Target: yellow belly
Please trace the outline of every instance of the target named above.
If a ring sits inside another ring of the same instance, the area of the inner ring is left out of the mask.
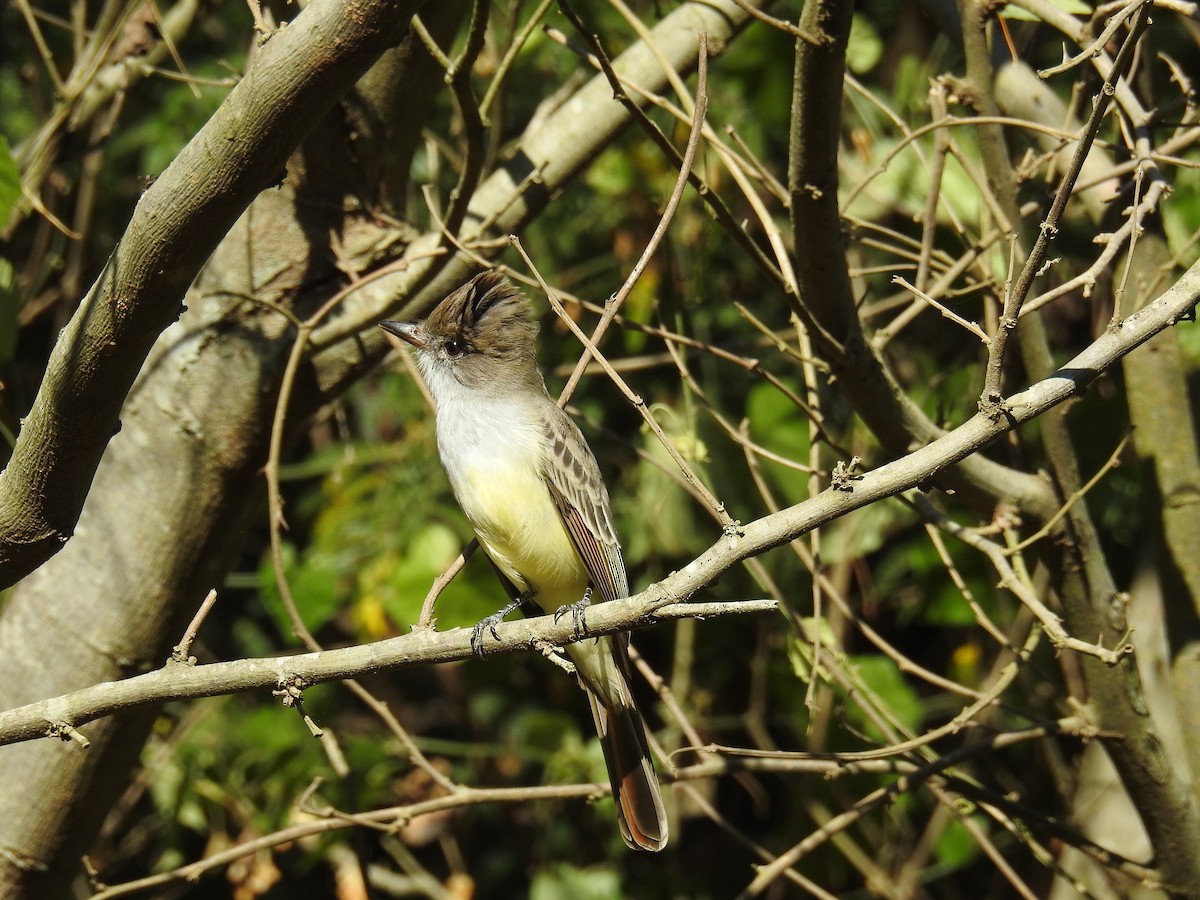
[[[547,612],[581,599],[589,581],[588,574],[559,516],[547,487],[534,465],[473,467],[464,473],[465,484],[454,486],[460,504],[475,530],[480,544],[504,575],[521,590],[534,592],[533,600]]]

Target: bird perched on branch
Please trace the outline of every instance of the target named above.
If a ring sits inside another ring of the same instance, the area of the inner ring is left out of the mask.
[[[605,601],[629,596],[627,577],[605,487],[596,460],[576,424],[550,398],[536,360],[537,327],[527,300],[504,276],[485,271],[448,296],[421,323],[383,322],[380,327],[415,347],[417,361],[435,402],[439,454],[458,502],[474,528],[478,541],[515,598],[513,602],[475,627],[472,644],[481,652],[486,635],[509,612],[527,600],[546,612],[572,612],[578,630],[594,593]],[[589,698],[608,769],[622,835],[630,848],[655,851],[664,848],[668,835],[666,817],[641,718],[628,684],[627,634],[574,642],[565,647]]]

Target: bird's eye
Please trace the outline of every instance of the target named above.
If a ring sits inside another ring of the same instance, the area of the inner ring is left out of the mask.
[[[457,359],[465,355],[467,348],[465,342],[456,339],[452,339],[445,342],[443,346],[448,357],[452,359]]]

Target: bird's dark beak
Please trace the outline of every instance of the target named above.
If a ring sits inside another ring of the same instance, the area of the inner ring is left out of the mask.
[[[390,334],[395,336],[419,349],[425,349],[427,345],[420,335],[419,323],[391,321],[380,322],[380,327]]]

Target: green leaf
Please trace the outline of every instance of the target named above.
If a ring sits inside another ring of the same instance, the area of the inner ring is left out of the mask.
[[[895,503],[877,503],[837,520],[826,528],[823,542],[822,555],[825,561],[832,564],[861,558],[880,549],[888,537],[913,519],[914,515],[908,508]]]
[[[524,752],[530,751],[545,758],[565,750],[569,756],[577,761],[582,747],[579,729],[573,717],[566,714],[537,707],[521,709],[516,715],[511,715],[506,723],[506,733]],[[601,777],[603,778],[603,764],[601,760]],[[576,772],[567,777],[575,777]]]
[[[578,868],[564,864],[537,873],[532,880],[529,896],[531,900],[556,900],[567,897],[579,900],[618,900],[624,896],[616,870],[606,867]]]
[[[890,714],[909,730],[915,731],[919,729],[922,716],[919,698],[911,686],[906,682],[893,661],[880,655],[851,656],[851,663],[856,671],[857,679],[862,685],[877,697],[879,702],[889,710]],[[878,740],[882,740],[883,736],[875,725],[856,703],[848,708],[848,714],[858,728]]]
[[[0,227],[6,223],[15,205],[21,196],[20,177],[19,168],[11,150],[7,137],[0,135]]]
[[[809,423],[803,411],[790,399],[770,384],[760,382],[751,389],[748,396],[745,414],[750,423],[751,437],[760,445],[785,458],[801,463],[807,463],[809,444]],[[807,474],[764,458],[761,464],[762,470],[781,495],[780,501],[789,504],[795,503],[808,497]],[[799,382],[793,379],[782,379],[790,389],[803,392]]]
[[[946,583],[935,593],[930,598],[921,608],[921,619],[928,624],[944,626],[970,626],[975,624],[975,615],[960,591],[951,583]]]
[[[1194,370],[1200,368],[1200,324],[1194,321],[1182,321],[1176,325],[1174,329],[1179,345],[1188,367]]]
[[[615,494],[614,508],[618,515],[626,564],[637,564],[647,559],[691,556],[707,543],[706,534],[700,527],[694,509],[694,501],[670,474],[676,467],[668,451],[648,427],[643,426],[641,433],[645,456],[638,464],[633,478],[626,479],[626,484],[634,484],[634,490],[625,489]],[[650,410],[673,445],[690,464],[700,477],[707,482],[707,465],[710,461],[708,447],[697,429],[694,416],[658,402]]]
[[[0,257],[0,366],[11,361],[16,348],[18,328],[17,324],[18,302],[13,265],[6,259]],[[4,213],[0,208],[0,223],[4,222]]]
[[[358,574],[355,610],[370,636],[383,636],[367,622],[381,608],[393,625],[404,629],[418,621],[424,600],[432,584],[451,564],[465,545],[465,540],[446,524],[434,522],[419,531],[402,551],[392,549],[368,561]],[[502,607],[508,598],[482,552],[476,554],[463,570],[437,599],[436,618],[439,628],[470,627]]]
[[[620,197],[634,190],[637,183],[637,174],[629,154],[613,150],[603,153],[585,172],[584,179],[590,189],[599,194],[611,197]]]
[[[847,67],[856,74],[863,74],[874,68],[882,57],[883,43],[879,34],[866,16],[854,14],[846,51]]]
[[[1083,16],[1089,16],[1092,12],[1091,7],[1078,0],[1050,0],[1051,5],[1070,15]],[[1009,3],[1000,11],[1002,17],[1014,20],[1041,22],[1042,18]]]
[[[804,617],[800,622],[803,638],[789,631],[787,649],[789,662],[796,677],[806,684],[812,679],[814,670],[814,644],[819,640],[822,647],[835,653],[840,653],[835,636],[827,620],[823,618]],[[828,676],[822,675],[823,679],[828,681]]]
[[[297,563],[295,547],[284,543],[283,550],[284,566],[289,590],[301,619],[309,630],[315,631],[327,623],[340,609],[343,603],[339,589],[340,571],[328,558],[312,551]],[[281,634],[290,636],[293,627],[279,592],[271,560],[266,558],[259,572],[260,591],[265,605],[277,622]]]
[[[946,828],[939,836],[935,844],[935,853],[942,865],[951,869],[958,869],[975,859],[980,854],[979,846],[976,840],[958,819],[951,819]],[[981,816],[971,817],[978,828],[986,831],[987,821]]]

